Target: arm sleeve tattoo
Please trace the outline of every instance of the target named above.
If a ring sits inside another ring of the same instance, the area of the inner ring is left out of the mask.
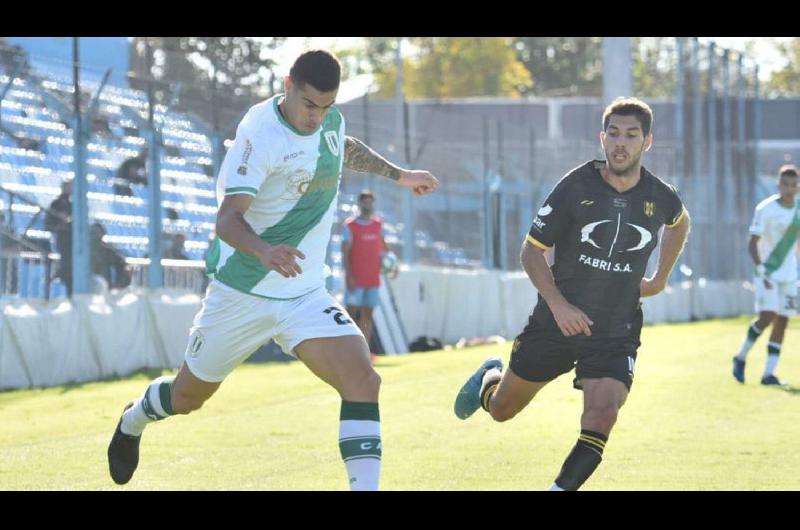
[[[401,169],[388,161],[369,147],[359,140],[350,136],[345,136],[345,143],[344,166],[353,171],[371,173],[387,177],[393,180],[399,180]]]

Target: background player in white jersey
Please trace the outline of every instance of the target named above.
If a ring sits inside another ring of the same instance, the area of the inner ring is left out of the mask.
[[[788,318],[796,313],[797,283],[797,264],[795,244],[800,231],[800,213],[796,203],[799,175],[798,169],[792,165],[784,165],[779,170],[777,187],[780,193],[771,196],[759,203],[756,207],[750,230],[749,253],[756,267],[755,290],[756,298],[755,305],[758,318],[751,323],[739,353],[733,359],[733,375],[740,383],[744,383],[745,358],[755,342],[765,329],[772,323],[772,331],[769,339],[767,360],[761,383],[765,385],[780,385],[781,381],[773,374],[778,362]]]
[[[330,237],[342,167],[385,176],[421,195],[437,190],[438,180],[426,171],[410,171],[394,166],[357,139],[345,135],[344,118],[334,106],[341,74],[338,59],[327,51],[311,50],[298,57],[285,80],[285,92],[251,108],[239,124],[234,143],[227,153],[218,178],[217,238],[207,259],[209,273],[214,276],[193,325],[181,370],[175,377],[160,377],[151,383],[140,398],[126,407],[107,451],[111,476],[118,485],[128,483],[138,465],[140,436],[147,424],[175,414],[190,414],[212,396],[226,376],[259,347],[273,338],[285,351],[298,357],[312,372],[335,389],[341,396],[339,445],[352,490],[378,489],[381,450],[378,398],[381,379],[371,365],[368,347],[360,330],[324,287],[324,258]]]

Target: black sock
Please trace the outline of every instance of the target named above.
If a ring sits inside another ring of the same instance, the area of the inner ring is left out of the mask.
[[[583,429],[576,444],[566,459],[555,482],[557,486],[567,491],[575,491],[585,482],[598,466],[602,459],[602,454],[608,437],[601,433]]]

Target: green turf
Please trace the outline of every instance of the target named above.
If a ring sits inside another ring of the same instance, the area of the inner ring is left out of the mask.
[[[0,489],[76,489],[345,490],[348,484],[337,446],[339,397],[296,361],[288,364],[244,365],[235,371],[200,412],[151,425],[144,434],[140,467],[126,487],[114,486],[107,473],[106,447],[124,404],[141,393],[156,373],[141,374],[116,381],[0,393]],[[633,390],[606,447],[604,461],[583,488],[587,490],[755,490],[800,488],[800,456],[796,453],[800,391],[790,386],[782,389],[758,385],[765,358],[766,337],[762,337],[750,354],[745,386],[730,377],[731,357],[746,333],[746,318],[721,321],[648,327],[644,330]],[[381,405],[383,448],[382,488],[389,490],[541,490],[549,487],[578,435],[582,394],[571,387],[571,375],[563,376],[545,388],[528,407],[512,421],[496,424],[482,411],[463,422],[452,413],[452,401],[461,384],[488,355],[499,354],[507,362],[510,346],[498,346],[380,358],[375,366],[383,379]],[[800,384],[800,330],[791,324],[777,375]]]

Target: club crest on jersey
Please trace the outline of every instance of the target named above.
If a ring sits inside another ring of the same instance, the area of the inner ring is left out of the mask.
[[[655,210],[655,206],[654,202],[648,201],[644,201],[644,214],[648,217],[652,217],[654,214]]]
[[[326,141],[328,147],[331,152],[334,156],[339,156],[339,140],[338,135],[336,131],[329,131],[324,133],[324,137]]]
[[[190,350],[190,354],[193,358],[197,357],[198,353],[202,348],[204,344],[204,337],[199,331],[195,331],[191,338],[189,349]]]

